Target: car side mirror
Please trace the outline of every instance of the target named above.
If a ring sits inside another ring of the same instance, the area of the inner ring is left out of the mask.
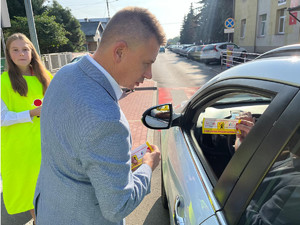
[[[166,129],[170,128],[172,122],[172,118],[173,112],[172,104],[161,104],[163,105],[158,105],[150,108],[145,111],[142,116],[142,121],[145,126],[151,129]]]

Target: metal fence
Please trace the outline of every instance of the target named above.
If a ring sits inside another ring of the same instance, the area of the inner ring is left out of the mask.
[[[51,73],[55,73],[63,66],[67,64],[71,61],[73,57],[73,53],[71,52],[62,52],[64,53],[59,53],[43,54],[42,56],[42,60],[45,66]]]
[[[76,53],[68,52],[62,52],[64,53],[59,53],[43,54],[41,58],[42,58],[42,61],[47,69],[52,73],[54,74],[63,66],[67,64],[72,60],[74,55],[76,55]],[[1,63],[0,61],[1,69],[1,73],[7,69],[7,68],[4,57],[1,57]]]
[[[221,67],[222,69],[225,65],[226,68],[230,68],[239,64],[248,62],[253,60],[261,54],[255,53],[237,52],[231,51],[230,50],[229,55],[227,50],[221,52]]]

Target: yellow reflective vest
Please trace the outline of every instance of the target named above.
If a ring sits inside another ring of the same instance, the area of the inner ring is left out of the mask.
[[[33,117],[32,122],[20,123],[8,126],[1,126],[1,172],[3,184],[3,198],[6,209],[9,214],[14,214],[27,211],[34,208],[33,203],[36,182],[38,177],[40,167],[41,159],[40,122],[40,118],[36,117]],[[44,97],[42,84],[39,81],[36,76],[24,76],[28,86],[28,92],[26,98],[13,90],[9,77],[8,72],[3,72],[1,76],[1,97],[9,111],[20,112],[33,109],[40,105]],[[48,75],[52,78],[51,74]]]

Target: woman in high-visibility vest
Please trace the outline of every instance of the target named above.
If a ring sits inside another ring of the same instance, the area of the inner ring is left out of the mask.
[[[36,182],[38,177],[40,167],[41,157],[40,122],[39,116],[41,111],[43,98],[52,76],[46,69],[32,43],[24,34],[16,33],[7,38],[6,49],[6,58],[8,70],[2,73],[1,78],[1,171],[3,190],[3,198],[6,209],[9,214],[14,214],[29,211],[34,219],[33,200]]]

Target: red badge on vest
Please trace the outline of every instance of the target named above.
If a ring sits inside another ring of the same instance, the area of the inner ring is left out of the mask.
[[[39,99],[35,99],[33,105],[34,103],[34,106],[38,107],[42,105],[42,100]]]

